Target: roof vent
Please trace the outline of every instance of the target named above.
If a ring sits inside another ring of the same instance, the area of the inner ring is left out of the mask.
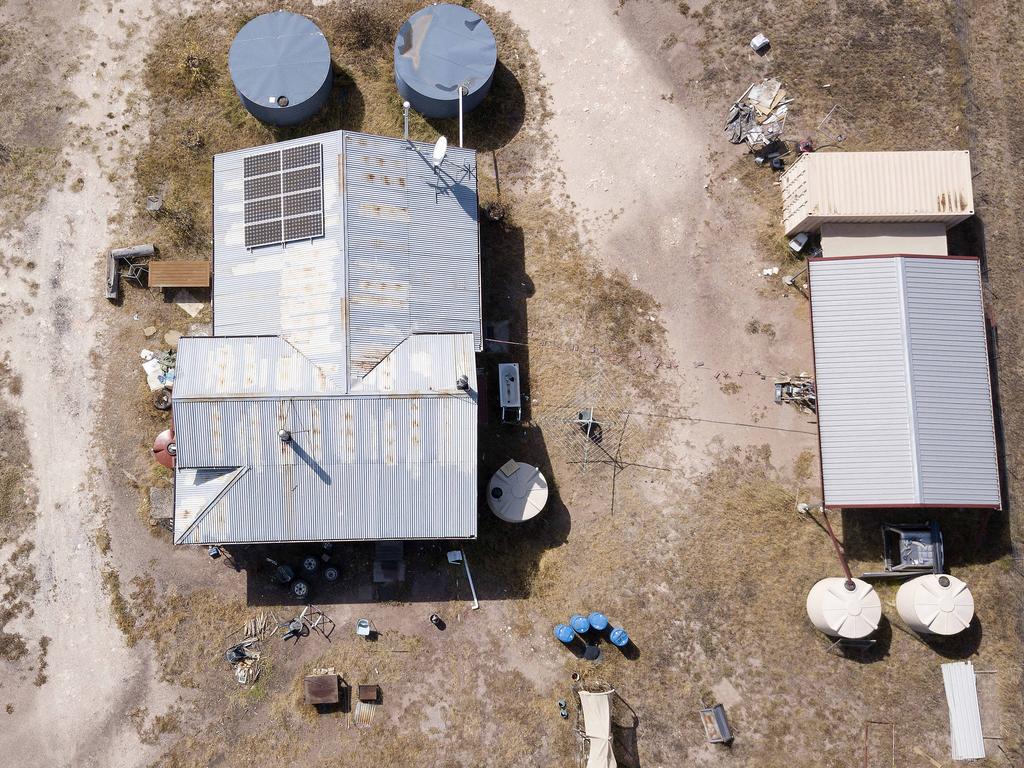
[[[464,374],[458,377],[456,384],[457,388],[461,390],[465,391],[469,389],[469,382],[468,377]]]

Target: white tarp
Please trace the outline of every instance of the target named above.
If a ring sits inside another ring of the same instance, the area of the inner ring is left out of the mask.
[[[597,693],[579,691],[584,723],[584,735],[590,745],[585,768],[616,768],[616,762],[612,750],[611,719],[611,698],[614,694],[614,690]]]
[[[975,671],[971,662],[955,662],[942,664],[942,670],[949,713],[952,759],[957,760],[981,759],[985,757],[985,750],[977,692]]]

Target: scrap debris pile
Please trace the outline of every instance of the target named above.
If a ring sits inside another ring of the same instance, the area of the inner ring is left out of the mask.
[[[143,361],[142,367],[146,375],[148,384],[151,391],[155,392],[165,389],[172,389],[175,377],[176,354],[173,349],[159,354],[147,349],[140,350],[140,356]]]
[[[264,668],[262,642],[278,631],[278,620],[271,614],[262,612],[247,620],[243,629],[244,640],[230,647],[225,653],[225,658],[232,667],[236,681],[241,685],[252,684],[257,680]]]
[[[789,108],[794,99],[786,97],[786,91],[778,79],[766,78],[759,84],[752,84],[732,106],[729,113],[725,128],[731,143],[736,144],[747,143],[752,151],[757,151],[770,145],[781,138]]]
[[[283,622],[272,612],[261,611],[246,621],[240,632],[243,639],[229,647],[225,652],[225,659],[231,665],[236,681],[241,685],[250,685],[256,681],[266,666],[264,642],[279,634],[283,642],[292,639],[296,641],[314,631],[329,642],[336,626],[334,621],[316,606],[306,605],[296,618]],[[236,630],[229,637],[240,633]]]

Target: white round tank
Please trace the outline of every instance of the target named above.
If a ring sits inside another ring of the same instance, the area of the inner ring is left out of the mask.
[[[860,579],[853,579],[854,590],[848,590],[846,578],[829,577],[817,582],[809,592],[806,605],[809,618],[817,629],[830,636],[849,639],[865,638],[877,629],[881,618],[881,601],[872,585]]]
[[[954,635],[969,627],[974,615],[974,605],[973,596],[963,581],[948,575],[927,574],[903,583],[897,592],[896,605],[899,616],[906,624],[919,633],[939,635]]]
[[[517,523],[531,519],[540,513],[545,505],[548,497],[548,488],[546,480],[537,467],[509,459],[491,478],[487,492],[488,506],[495,515],[506,522]]]

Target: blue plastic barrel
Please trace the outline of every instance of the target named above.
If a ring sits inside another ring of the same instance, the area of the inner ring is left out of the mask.
[[[588,632],[590,628],[590,624],[587,618],[581,615],[577,614],[570,618],[569,622],[573,630],[578,634],[583,635]]]
[[[619,648],[624,648],[629,642],[629,636],[625,629],[616,626],[610,633],[609,638],[613,645]]]
[[[599,632],[604,632],[608,626],[608,620],[604,614],[599,612],[593,612],[589,614],[588,620],[590,627]]]
[[[557,639],[564,644],[571,644],[575,638],[575,634],[571,626],[559,623],[554,628],[554,634]]]

